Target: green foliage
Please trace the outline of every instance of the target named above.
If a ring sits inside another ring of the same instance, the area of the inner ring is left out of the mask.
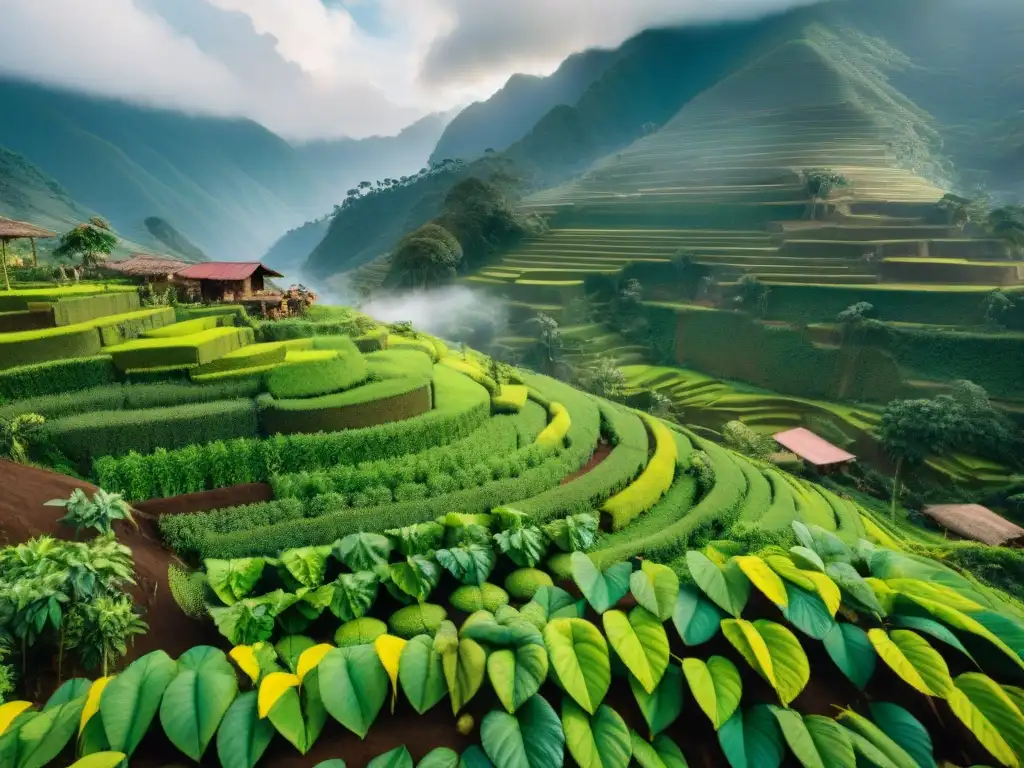
[[[367,375],[365,362],[353,343],[346,337],[339,337],[347,342],[352,348],[348,350],[340,350],[338,355],[328,359],[293,362],[287,362],[271,371],[267,377],[267,389],[275,398],[299,398],[316,397],[350,389],[365,380]]]
[[[0,456],[16,463],[26,463],[28,459],[28,448],[34,432],[45,423],[45,417],[35,413],[25,413],[13,417],[9,420],[0,419]]]
[[[401,238],[391,255],[391,267],[402,285],[425,288],[430,284],[441,284],[454,278],[463,256],[463,249],[458,239],[444,227],[437,224],[427,224]]]
[[[101,265],[112,252],[117,244],[117,238],[110,230],[109,225],[101,226],[102,220],[93,219],[88,223],[80,224],[62,236],[53,253],[58,259],[80,260],[84,267],[91,268]]]
[[[113,358],[115,366],[121,371],[130,371],[173,366],[200,366],[248,344],[254,339],[252,331],[246,328],[218,327],[189,335],[164,338],[140,339],[109,347],[105,350]]]
[[[532,567],[518,569],[509,574],[506,579],[504,585],[509,595],[515,600],[525,602],[531,601],[539,589],[544,586],[553,587],[553,582],[550,576],[545,572]]]
[[[389,628],[396,636],[408,639],[418,635],[425,634],[433,636],[447,616],[447,612],[442,606],[423,603],[404,607],[392,614],[388,621]]]
[[[131,513],[131,509],[119,494],[112,494],[100,489],[95,492],[91,501],[80,488],[75,488],[68,499],[57,499],[47,502],[45,506],[58,506],[66,509],[67,513],[59,522],[74,528],[78,532],[89,529],[94,529],[99,533],[110,533],[114,520],[126,520],[137,527]]]
[[[654,453],[643,472],[635,481],[603,504],[601,510],[611,515],[613,531],[624,528],[638,516],[652,508],[671,486],[674,480],[677,457],[677,446],[672,434],[663,423],[645,414],[643,418],[655,441]]]
[[[188,572],[171,563],[168,567],[168,585],[175,602],[185,615],[191,618],[202,618],[205,614],[204,596],[206,583],[206,577],[199,571]]]
[[[453,608],[468,614],[481,610],[485,610],[493,613],[509,602],[509,593],[494,584],[483,583],[478,586],[474,585],[464,585],[454,590],[449,597],[449,603]]]
[[[601,614],[613,607],[627,594],[632,567],[630,563],[616,563],[603,571],[595,565],[587,555],[578,552],[572,554],[571,559],[573,579],[590,605],[597,613]]]
[[[599,519],[596,514],[577,514],[554,520],[542,526],[545,536],[563,552],[585,552],[593,548],[597,536]]]
[[[57,396],[114,383],[116,379],[116,370],[110,357],[106,356],[63,359],[0,370],[0,396],[6,400],[13,400],[53,395]]]

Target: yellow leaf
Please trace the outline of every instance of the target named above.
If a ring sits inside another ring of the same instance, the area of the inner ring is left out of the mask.
[[[393,714],[397,696],[399,660],[407,641],[397,637],[385,634],[377,637],[374,642],[376,652],[381,662],[388,674],[392,684],[392,698],[391,709]]]
[[[70,768],[115,768],[122,763],[126,756],[125,753],[108,751],[91,754],[82,758],[70,766]]]
[[[867,577],[864,580],[871,588],[880,604],[887,613],[892,613],[893,603],[896,593],[883,581],[874,577]]]
[[[958,592],[942,584],[914,579],[897,578],[885,580],[886,585],[895,592],[913,599],[918,598],[939,602],[958,611],[975,612],[984,610],[984,606],[962,595]]]
[[[260,685],[258,695],[258,714],[261,719],[266,718],[274,705],[286,691],[299,686],[301,682],[297,675],[281,672],[275,672],[267,675]]]
[[[79,735],[83,731],[91,718],[99,711],[101,695],[106,686],[113,678],[113,676],[102,677],[94,681],[89,689],[86,701],[81,714],[80,718]]]
[[[298,659],[296,667],[296,674],[301,682],[309,672],[316,668],[323,659],[335,647],[328,644],[319,644],[307,649],[301,653]]]
[[[868,516],[862,513],[860,516],[869,539],[874,541],[882,547],[896,551],[901,551],[904,549],[897,540],[891,536]]]
[[[767,682],[775,689],[776,685],[774,669],[770,652],[763,638],[750,621],[733,619],[724,619],[721,623],[721,628],[726,638],[741,654],[752,668],[764,677]]]
[[[996,727],[961,689],[954,687],[946,694],[945,698],[952,712],[972,733],[983,747],[1003,765],[1018,768],[1020,762],[1012,749]]]
[[[825,574],[818,572],[807,572],[808,576],[815,585],[815,591],[820,597],[825,604],[831,615],[834,617],[838,611],[841,604],[841,593],[839,588],[832,579]]]
[[[32,703],[25,701],[13,701],[0,705],[0,734],[4,733],[16,717],[28,709],[32,707]]]
[[[788,597],[782,580],[760,557],[752,556],[737,556],[733,558],[753,585],[775,604],[781,608],[788,607]]]
[[[876,628],[868,631],[869,640],[882,660],[902,679],[911,686],[925,695],[943,697],[953,685],[945,660],[927,641],[915,632],[898,629],[888,633],[882,629]]]
[[[240,645],[231,649],[229,655],[243,672],[249,677],[254,685],[258,682],[260,675],[260,666],[255,654],[255,652],[261,644],[257,644],[252,646],[244,645]]]
[[[765,562],[778,574],[784,579],[805,590],[811,592],[816,592],[815,582],[808,577],[808,572],[801,569],[787,556],[779,554],[764,556]]]

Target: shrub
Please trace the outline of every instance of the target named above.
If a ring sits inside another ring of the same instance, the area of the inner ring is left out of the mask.
[[[232,328],[214,328],[186,336],[166,338],[142,339],[107,348],[119,370],[158,368],[173,366],[198,366],[218,358],[252,341],[252,331],[248,329]]]
[[[485,610],[493,613],[500,607],[509,603],[509,594],[498,586],[484,582],[481,586],[463,585],[452,592],[449,601],[451,606],[465,613],[472,613],[479,610]]]
[[[172,563],[168,567],[168,583],[173,599],[186,616],[193,618],[204,618],[207,614],[204,602],[204,597],[206,580],[204,572],[198,571],[188,573]]]
[[[143,335],[148,338],[169,338],[187,336],[218,327],[218,316],[210,315],[171,324],[161,328],[149,331]]]
[[[285,343],[276,343],[256,344],[244,346],[217,359],[200,366],[192,371],[192,377],[196,379],[216,374],[263,366],[271,366],[285,361],[287,350]]]
[[[90,357],[100,353],[101,341],[98,330],[91,325],[75,325],[64,327],[0,334],[0,368],[11,368],[17,366],[36,364],[56,359]]]
[[[348,390],[366,379],[367,369],[363,357],[347,337],[331,337],[345,339],[348,345],[348,349],[339,349],[331,358],[294,362],[287,360],[267,375],[267,389],[274,398],[310,398]],[[322,351],[334,352],[330,349]]]
[[[337,647],[346,647],[373,643],[376,638],[387,633],[387,625],[378,619],[364,616],[342,624],[335,633],[334,642]]]
[[[565,552],[560,552],[550,557],[547,561],[545,565],[546,570],[556,579],[560,581],[572,579],[572,574],[571,553]]]
[[[58,447],[72,460],[86,462],[102,456],[121,456],[133,451],[148,453],[160,447],[177,448],[194,443],[203,443],[221,439],[254,436],[257,432],[256,410],[252,400],[236,399],[171,407],[121,411],[100,411],[48,421],[40,430],[40,437]]]
[[[362,333],[362,328],[357,319],[351,320],[325,321],[291,320],[263,321],[256,324],[257,338],[263,342],[315,337],[316,336],[336,336],[343,335],[352,336]]]
[[[267,393],[258,399],[262,429],[267,434],[290,434],[300,432],[336,431],[364,428],[407,419],[427,413],[431,407],[431,388],[429,383],[412,379],[390,379],[367,384],[341,393],[301,399],[276,399]],[[271,372],[271,377],[283,369],[279,368]]]
[[[497,396],[501,393],[499,384],[473,364],[454,357],[449,357],[444,359],[443,364],[469,377],[485,388],[492,397]]]
[[[0,398],[9,400],[67,393],[114,383],[116,379],[116,369],[111,358],[106,355],[92,357],[64,359],[0,370]]]
[[[393,634],[404,639],[410,639],[418,635],[425,634],[433,636],[447,617],[447,611],[441,606],[433,604],[426,603],[407,606],[393,613],[388,620],[388,626]]]
[[[534,568],[521,568],[512,572],[506,579],[504,585],[510,597],[518,601],[527,602],[531,600],[541,586],[553,586],[553,580],[548,574],[541,570]]]
[[[638,516],[654,506],[670,487],[674,479],[677,457],[676,443],[671,431],[662,422],[643,413],[642,417],[655,441],[654,453],[642,474],[629,486],[606,501],[600,508],[611,516],[613,530],[620,530]]]
[[[180,554],[191,555],[201,552],[202,537],[209,532],[224,531],[251,530],[289,520],[302,519],[306,510],[302,502],[294,499],[285,499],[227,508],[194,514],[162,515],[157,522],[161,536],[169,548]]]
[[[517,385],[503,384],[500,388],[500,392],[496,395],[492,397],[492,405],[495,411],[499,413],[517,413],[522,410],[526,403],[528,398],[528,389],[523,385]]]
[[[391,349],[398,348],[405,348],[418,350],[425,354],[435,363],[439,361],[439,356],[434,343],[427,337],[411,338],[393,334],[387,335],[387,348]]]
[[[549,410],[551,420],[547,427],[541,432],[537,439],[538,444],[554,447],[562,444],[571,426],[571,419],[568,411],[561,403],[551,402]]]
[[[174,309],[178,321],[181,322],[193,319],[211,316],[221,318],[223,326],[232,324],[240,326],[246,325],[249,317],[243,305],[221,305],[199,306],[177,305]]]
[[[55,323],[59,326],[73,325],[111,316],[129,313],[139,309],[140,301],[137,291],[119,289],[111,292],[100,293],[90,296],[57,296],[53,301],[47,301],[53,309]]]

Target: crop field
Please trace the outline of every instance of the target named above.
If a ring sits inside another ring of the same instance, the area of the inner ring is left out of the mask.
[[[347,313],[317,322],[234,326],[237,314],[171,317],[85,356],[36,361],[0,371],[0,421],[39,414],[40,461],[62,461],[114,496],[72,496],[59,512],[18,496],[31,528],[12,528],[0,556],[0,627],[14,636],[14,696],[0,689],[0,751],[9,765],[162,766],[174,759],[232,768],[267,766],[611,766],[752,765],[743,756],[755,741],[777,767],[791,754],[805,765],[850,765],[878,754],[907,767],[969,751],[973,760],[1016,764],[1017,732],[984,725],[1021,717],[1015,699],[1024,608],[994,588],[917,552],[950,548],[941,537],[880,516],[873,505],[726,449],[709,438],[708,426],[739,418],[762,431],[791,425],[810,415],[829,417],[854,436],[878,423],[874,410],[772,395],[680,369],[628,363],[641,353],[595,323],[565,326],[563,340],[578,360],[618,357],[630,388],[668,394],[690,429],[521,368],[497,382],[485,355],[455,353],[427,334],[396,335]],[[119,643],[94,648],[80,631],[101,608],[127,620]],[[40,625],[21,622],[39,604],[11,598],[48,589],[61,610],[47,608]],[[188,508],[187,499],[242,497],[257,488],[263,501]],[[125,587],[134,568],[151,604],[144,616]],[[177,508],[133,520],[122,498],[141,507],[159,500]],[[998,468],[956,456],[947,471],[985,475]],[[51,577],[90,562],[93,581]],[[952,747],[942,726],[953,721],[965,730]],[[980,669],[961,667],[965,652],[982,662]],[[361,351],[360,340],[373,336],[376,351]]]

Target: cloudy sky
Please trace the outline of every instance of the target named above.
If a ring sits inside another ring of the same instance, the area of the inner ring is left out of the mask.
[[[491,95],[514,72],[549,74],[569,53],[593,46],[614,46],[648,26],[751,16],[815,0],[0,0],[0,73],[142,103],[206,114],[247,116],[292,139],[391,134],[430,111],[444,111]]]

